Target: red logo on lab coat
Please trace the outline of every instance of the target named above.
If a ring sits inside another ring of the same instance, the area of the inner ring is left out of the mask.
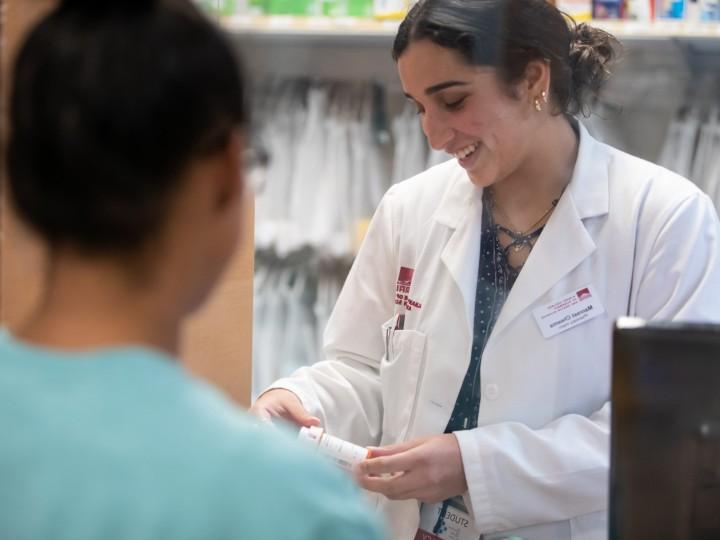
[[[405,267],[401,267],[399,273],[397,281],[399,286],[401,284],[409,286],[411,285],[414,273],[414,269]]]
[[[420,309],[422,304],[411,299],[408,296],[410,291],[414,274],[414,269],[406,267],[401,267],[397,278],[395,302],[396,305],[403,305],[408,310],[412,310],[413,308]]]
[[[591,297],[592,296],[590,291],[588,288],[584,288],[580,290],[576,292],[576,294],[579,300],[584,300]]]

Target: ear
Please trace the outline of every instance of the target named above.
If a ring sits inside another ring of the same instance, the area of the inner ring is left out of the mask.
[[[245,137],[243,133],[233,131],[230,136],[224,148],[219,151],[218,162],[217,188],[215,200],[215,205],[218,210],[224,210],[228,205],[233,203],[241,197],[244,187],[244,166],[243,151],[245,147]]]
[[[547,97],[551,93],[549,92],[551,79],[550,63],[546,60],[537,59],[529,62],[525,69],[525,73],[520,86],[521,98],[528,102],[531,106],[535,106],[535,100],[540,99],[547,103]],[[542,97],[545,92],[545,98]]]

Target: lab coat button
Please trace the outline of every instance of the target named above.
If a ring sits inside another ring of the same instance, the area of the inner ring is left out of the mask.
[[[485,397],[490,400],[494,400],[498,398],[499,396],[499,389],[497,385],[492,383],[491,384],[487,384],[485,387]]]

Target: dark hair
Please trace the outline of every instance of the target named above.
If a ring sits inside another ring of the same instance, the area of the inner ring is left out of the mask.
[[[497,67],[504,82],[511,84],[521,79],[529,62],[540,59],[549,61],[551,72],[551,93],[558,112],[573,115],[579,113],[588,114],[609,74],[609,66],[616,56],[620,44],[610,34],[584,24],[576,25],[570,17],[563,14],[547,0],[420,0],[410,11],[400,26],[393,45],[393,58],[397,61],[411,42],[427,39],[443,47],[458,51],[468,64]]]
[[[11,102],[8,159],[11,198],[20,216],[53,246],[69,245],[87,252],[131,251],[142,246],[164,221],[169,204],[189,162],[225,147],[233,131],[247,124],[246,97],[240,65],[220,32],[187,0],[66,0],[31,31],[16,60]]]

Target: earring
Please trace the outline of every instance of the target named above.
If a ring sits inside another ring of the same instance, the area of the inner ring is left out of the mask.
[[[543,101],[547,104],[548,102],[548,95],[546,91],[542,91],[541,96]]]
[[[534,104],[536,111],[541,112],[543,111],[542,106],[539,98],[537,98],[534,100]]]

